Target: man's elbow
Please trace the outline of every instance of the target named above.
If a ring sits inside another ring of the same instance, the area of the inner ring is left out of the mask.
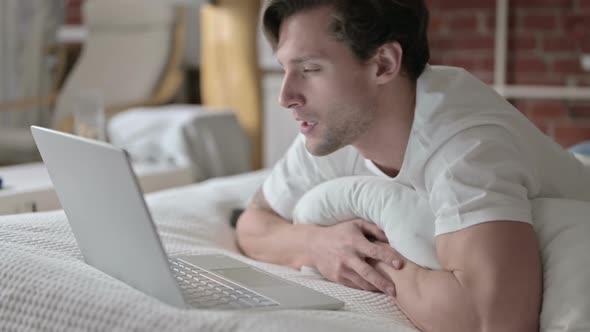
[[[540,323],[540,309],[541,295],[528,295],[529,299],[522,301],[520,306],[503,305],[481,317],[479,331],[484,332],[493,332],[497,331],[508,332],[538,332]]]
[[[540,271],[537,273],[522,274],[527,278],[508,278],[498,276],[491,281],[479,283],[478,287],[469,289],[465,294],[470,294],[465,298],[470,300],[465,301],[465,315],[461,316],[460,312],[457,317],[464,317],[466,325],[470,325],[469,329],[464,329],[470,331],[493,332],[497,331],[506,332],[539,332],[542,297],[542,277]],[[480,274],[479,281],[488,279]]]
[[[250,244],[254,234],[257,232],[256,228],[256,223],[253,222],[252,213],[251,209],[246,209],[240,216],[237,221],[236,226],[236,240],[238,248],[242,253],[249,257],[253,257],[254,252],[253,252]]]
[[[489,321],[484,323],[480,325],[479,331],[484,332],[539,332],[539,316],[537,315],[534,317],[527,317],[509,318],[501,320],[493,321]]]
[[[501,223],[491,223],[478,229],[477,240],[484,243],[478,247],[472,239],[471,245],[479,249],[478,254],[474,255],[467,266],[468,272],[464,273],[459,281],[465,286],[471,298],[478,316],[479,325],[479,331],[539,331],[543,286],[543,272],[538,241],[535,233],[531,226],[523,223],[505,222]]]

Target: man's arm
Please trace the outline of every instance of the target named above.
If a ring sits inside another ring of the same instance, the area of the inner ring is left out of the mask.
[[[400,271],[380,263],[376,264],[377,269],[390,276],[397,286],[397,303],[421,331],[517,331],[521,332],[538,331],[542,294],[542,272],[538,241],[532,226],[521,222],[499,221],[485,223],[469,227],[463,230],[438,236],[436,240],[437,251],[443,270],[439,271],[426,270],[408,261]]]
[[[289,266],[297,269],[304,265],[311,266],[310,260],[305,251],[305,240],[314,227],[311,225],[294,225],[281,217],[271,208],[265,199],[261,189],[255,193],[250,204],[239,218],[236,229],[238,242],[241,250],[248,256],[261,261],[282,265]]]
[[[237,224],[237,231],[238,243],[242,251],[247,255],[255,259],[271,263],[285,265],[298,269],[302,266],[315,267],[328,279],[348,286],[368,290],[379,290],[393,294],[395,290],[394,285],[390,281],[375,270],[364,259],[370,258],[385,262],[390,262],[395,259],[400,259],[397,253],[390,248],[383,250],[376,244],[369,241],[366,237],[371,237],[383,242],[387,241],[384,233],[376,225],[360,220],[355,220],[328,227],[293,224],[276,214],[269,205],[260,189],[253,198],[251,203],[240,217]]]

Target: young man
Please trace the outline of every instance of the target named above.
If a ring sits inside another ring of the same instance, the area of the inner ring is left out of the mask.
[[[590,200],[590,178],[580,163],[539,131],[519,112],[487,86],[458,68],[428,66],[429,54],[427,35],[428,12],[422,0],[269,0],[263,16],[264,29],[285,72],[280,101],[301,124],[301,133],[254,198],[237,225],[239,245],[247,255],[260,260],[294,267],[313,266],[328,279],[351,287],[387,292],[422,331],[538,331],[542,292],[542,272],[537,239],[532,226],[530,199],[536,197],[560,197]],[[386,177],[413,188],[428,201],[435,215],[436,247],[443,271],[426,270],[403,258],[389,246],[383,232],[365,220],[346,221],[330,227],[295,225],[290,222],[293,206],[304,193],[323,181],[347,175],[370,175]]]

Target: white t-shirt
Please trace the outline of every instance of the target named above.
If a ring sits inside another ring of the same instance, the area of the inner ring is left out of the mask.
[[[462,69],[442,66],[428,66],[417,82],[416,107],[411,132],[400,173],[392,180],[413,188],[428,201],[436,217],[435,225],[436,235],[457,231],[476,224],[499,219],[532,223],[530,199],[538,197],[568,198],[590,201],[590,171],[569,153],[540,131],[521,113],[489,87]],[[366,160],[354,147],[348,146],[326,156],[318,157],[312,155],[305,149],[305,136],[299,135],[286,154],[276,165],[263,186],[264,195],[272,208],[285,219],[291,220],[293,208],[301,196],[319,183],[339,177],[357,175],[370,175],[386,177],[370,160]]]

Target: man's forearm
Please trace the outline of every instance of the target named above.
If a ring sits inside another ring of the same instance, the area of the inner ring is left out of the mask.
[[[470,276],[461,276],[461,272],[437,271],[427,270],[410,263],[401,270],[395,272],[389,268],[389,273],[397,287],[396,303],[419,329],[424,332],[439,331],[471,332],[482,331],[521,331],[526,332],[539,330],[536,322],[530,319],[532,310],[538,309],[533,305],[524,303],[510,306],[502,303],[503,294],[491,294],[488,298],[491,303],[484,304],[473,294],[479,291],[468,286],[469,281],[464,280]],[[496,292],[512,292],[512,295],[519,292],[512,289],[497,289]],[[531,302],[530,299],[522,299],[522,302]],[[538,315],[533,317],[538,321]]]
[[[308,225],[295,225],[275,214],[262,209],[252,208],[248,208],[239,219],[237,226],[238,243],[242,251],[247,255],[255,259],[265,262],[289,266],[297,269],[304,265],[312,265],[306,253],[305,244],[308,232],[313,228],[318,226]]]
[[[406,314],[421,331],[479,331],[479,320],[476,308],[467,291],[452,272],[444,271],[433,271],[424,269],[412,263],[408,262],[402,270],[397,271],[389,270],[390,275],[396,285],[397,291],[396,302]]]

